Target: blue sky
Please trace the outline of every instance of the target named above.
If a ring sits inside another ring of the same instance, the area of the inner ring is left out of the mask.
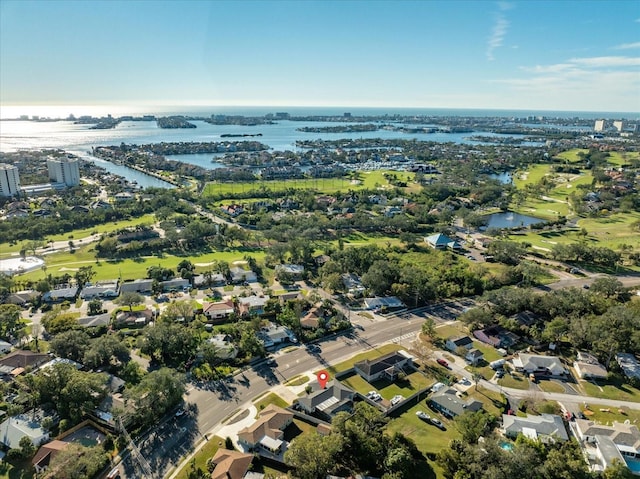
[[[58,1],[0,0],[0,104],[5,105],[30,104],[66,104],[337,106],[428,107],[640,112],[640,2],[635,0],[525,1],[503,2],[467,1],[181,1]]]

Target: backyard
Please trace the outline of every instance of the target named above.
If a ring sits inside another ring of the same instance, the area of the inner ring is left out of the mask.
[[[394,381],[380,380],[370,383],[357,374],[354,373],[345,378],[341,379],[341,382],[355,391],[365,395],[372,390],[376,390],[384,399],[389,400],[397,395],[401,395],[406,398],[429,386],[435,382],[435,379],[427,376],[420,372],[412,372],[402,379],[398,378]]]

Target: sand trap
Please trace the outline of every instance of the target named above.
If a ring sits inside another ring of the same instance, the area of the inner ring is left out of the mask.
[[[40,268],[44,265],[44,261],[39,258],[31,256],[23,258],[15,258],[0,260],[0,272],[10,276],[13,275],[29,272]]]

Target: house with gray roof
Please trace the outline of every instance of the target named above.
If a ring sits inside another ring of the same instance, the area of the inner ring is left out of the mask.
[[[47,417],[55,417],[47,414],[40,410],[36,410],[8,418],[0,424],[0,444],[8,449],[16,448],[20,448],[19,442],[24,437],[29,437],[36,447],[49,440],[49,434],[41,425],[43,420]]]
[[[143,293],[149,293],[152,291],[153,281],[152,279],[135,279],[137,280],[123,282],[120,286],[120,293],[132,292]]]
[[[324,420],[330,421],[336,413],[344,411],[351,412],[353,408],[354,391],[334,379],[333,381],[328,382],[325,389],[319,388],[306,396],[299,399],[298,403],[302,409],[306,413],[320,418]]]
[[[513,358],[512,362],[516,370],[529,374],[545,374],[553,376],[564,376],[568,374],[567,370],[564,366],[560,358],[556,356],[546,356],[521,353],[518,356]]]
[[[413,358],[405,350],[400,350],[385,355],[372,360],[367,359],[358,362],[354,364],[355,371],[369,383],[381,379],[394,380],[399,372],[403,371],[405,367],[413,368]]]
[[[433,235],[432,235],[425,238],[425,242],[434,249],[441,250],[451,249],[452,250],[458,250],[462,248],[458,241],[450,238],[444,234],[438,233]]]
[[[560,441],[564,442],[569,439],[562,417],[551,414],[533,415],[529,414],[525,417],[521,417],[503,414],[502,421],[501,433],[510,438],[515,438],[522,433],[525,437],[545,443]]]
[[[473,349],[473,341],[470,337],[465,335],[466,336],[461,336],[451,337],[446,340],[445,345],[446,349],[452,352],[457,352],[459,347],[463,347],[468,350]]]
[[[104,313],[98,315],[84,317],[79,319],[78,322],[81,326],[86,327],[95,327],[108,326],[111,321],[111,313]]]
[[[89,300],[95,298],[116,298],[119,294],[119,280],[116,279],[112,280],[108,280],[97,282],[93,284],[89,283],[84,286],[81,291],[80,296],[82,299]]]
[[[78,287],[74,286],[67,287],[51,290],[43,294],[43,300],[46,302],[55,302],[68,300],[70,301],[75,299],[78,292]]]
[[[239,267],[235,267],[230,269],[231,281],[232,283],[255,282],[257,281],[257,275],[251,270],[246,270]]]
[[[438,411],[445,416],[449,418],[453,418],[466,412],[469,411],[475,412],[481,410],[483,406],[481,402],[473,399],[465,401],[458,396],[462,394],[454,388],[442,388],[431,396],[429,399],[429,405],[434,409]]]
[[[627,353],[616,353],[616,360],[620,367],[624,373],[629,379],[634,378],[640,379],[640,362],[633,354]]]

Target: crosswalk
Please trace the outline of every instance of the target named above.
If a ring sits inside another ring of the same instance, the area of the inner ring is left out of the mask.
[[[405,340],[410,339],[414,339],[417,333],[415,332],[411,332],[405,334],[401,336],[396,337],[392,339],[391,340],[392,343],[399,343]]]

